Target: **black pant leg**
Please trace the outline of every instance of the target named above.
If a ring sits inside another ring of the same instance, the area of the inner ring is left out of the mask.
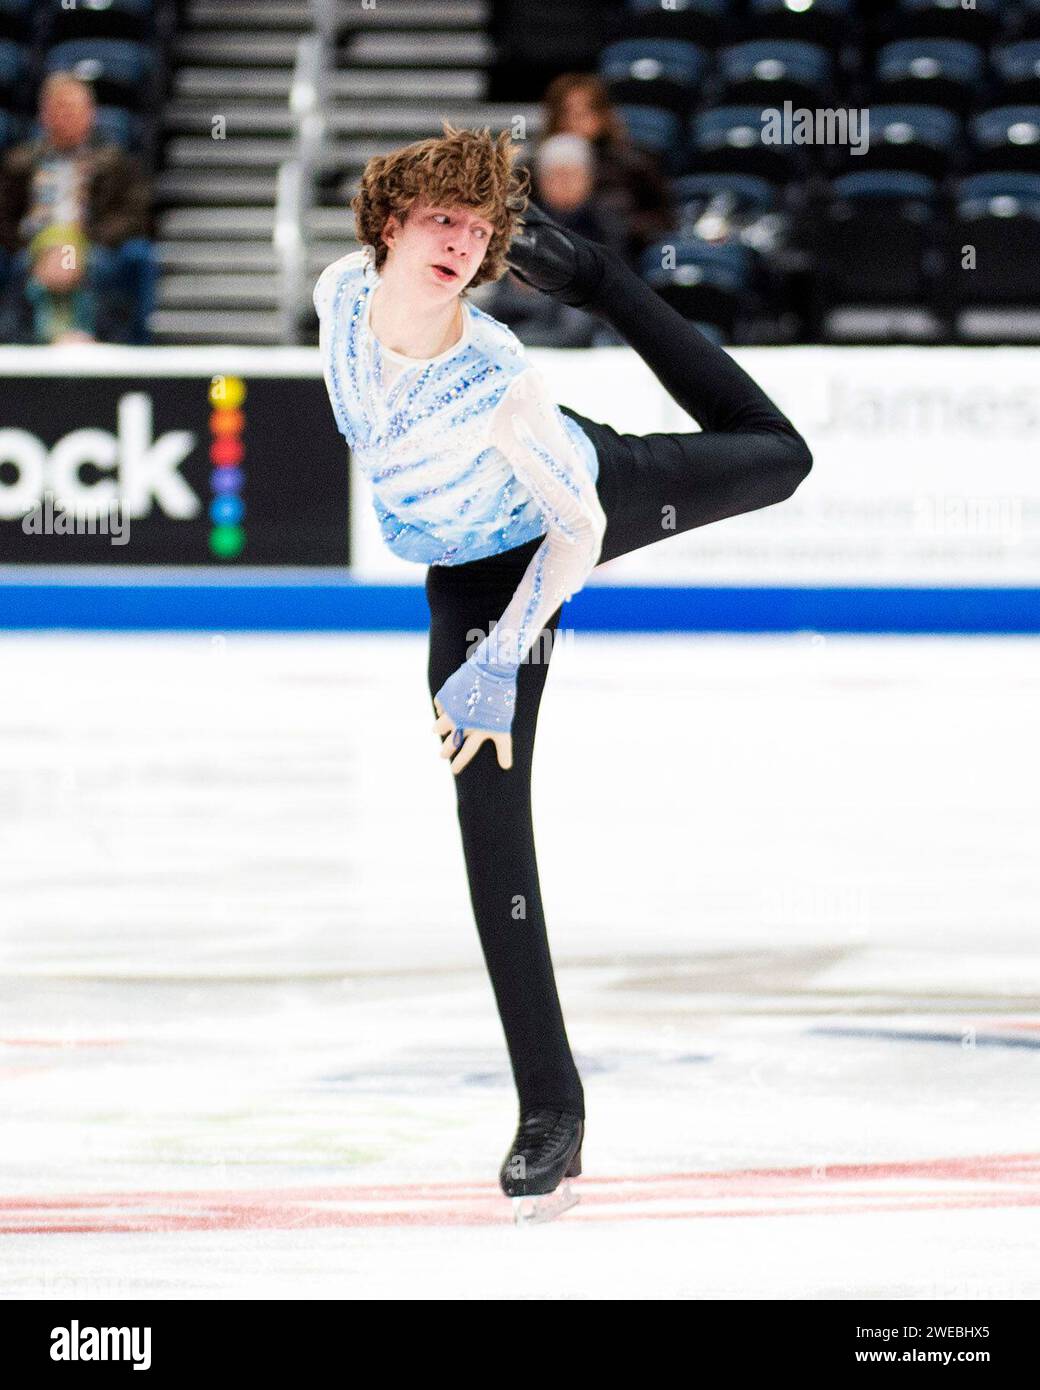
[[[791,495],[811,468],[812,456],[805,439],[746,371],[624,265],[608,255],[606,273],[593,307],[634,347],[675,401],[703,427],[698,431],[626,435],[562,407],[590,435],[600,464],[597,489],[608,522],[599,561],[605,562],[686,530],[781,502]]]
[[[790,496],[800,475],[789,444],[781,434],[750,432],[698,432],[623,434],[561,406],[586,431],[596,448],[598,463],[597,491],[607,522],[598,563],[604,563],[690,529],[777,503]]]
[[[505,1035],[521,1110],[542,1106],[569,1110],[584,1116],[584,1092],[568,1040],[553,969],[539,880],[531,804],[531,776],[537,718],[554,637],[562,611],[558,609],[543,629],[519,671],[512,731],[513,767],[500,769],[492,742],[488,741],[453,781],[471,902],[484,956]],[[431,615],[428,674],[431,698],[505,610],[540,540],[497,556],[459,566],[429,567],[425,588]]]

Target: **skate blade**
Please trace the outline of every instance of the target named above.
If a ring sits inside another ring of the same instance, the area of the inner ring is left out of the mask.
[[[569,1183],[565,1182],[553,1192],[548,1194],[512,1198],[514,1217],[514,1223],[518,1226],[526,1226],[548,1222],[557,1218],[580,1201],[580,1195],[572,1191]]]

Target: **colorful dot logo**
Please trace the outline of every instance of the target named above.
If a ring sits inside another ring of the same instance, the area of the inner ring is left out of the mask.
[[[245,424],[245,414],[241,408],[246,396],[246,385],[239,377],[215,376],[211,380],[208,396],[212,411],[210,417],[210,449],[212,498],[209,509],[212,526],[209,539],[210,551],[219,558],[235,558],[245,545],[245,531],[242,524],[245,508],[241,493],[244,477],[242,465],[245,452],[242,436]]]

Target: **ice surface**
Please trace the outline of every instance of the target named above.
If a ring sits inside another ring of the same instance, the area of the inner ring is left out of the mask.
[[[540,719],[534,793],[542,884],[568,1028],[585,1081],[588,1115],[579,1204],[554,1224],[517,1230],[495,1177],[516,1125],[514,1089],[466,895],[450,771],[436,753],[421,636],[0,635],[0,1295],[5,1297],[1034,1298],[1040,1294],[1040,825],[1040,643],[1032,639],[848,638],[806,633],[772,637],[582,635],[556,648]]]

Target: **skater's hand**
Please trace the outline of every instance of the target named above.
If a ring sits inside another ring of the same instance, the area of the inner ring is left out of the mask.
[[[442,737],[441,758],[451,758],[454,751],[460,750],[450,763],[451,770],[455,776],[469,763],[485,740],[490,739],[494,745],[499,766],[504,770],[512,768],[512,753],[511,734],[470,728],[457,729],[454,720],[444,710],[439,700],[434,697],[434,707],[439,716],[432,730],[438,737]]]
[[[466,726],[494,733],[510,733],[517,692],[518,666],[484,660],[478,651],[453,672],[438,690],[432,693],[443,709],[451,715],[458,727]]]

